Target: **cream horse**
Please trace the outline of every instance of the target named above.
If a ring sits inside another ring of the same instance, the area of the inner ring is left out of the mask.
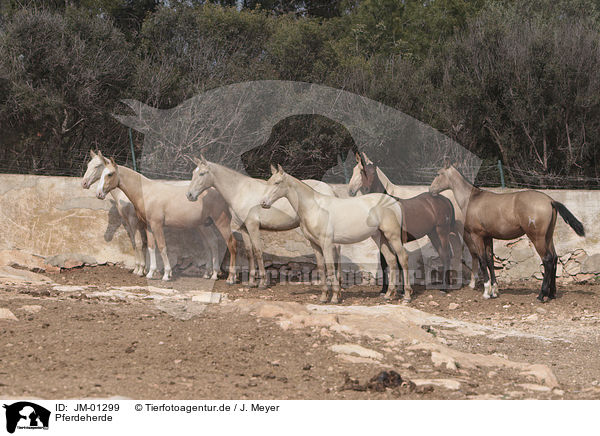
[[[249,286],[256,286],[256,263],[258,263],[258,286],[263,288],[267,286],[267,280],[263,258],[262,243],[260,237],[260,230],[279,231],[291,230],[299,226],[300,219],[287,200],[283,199],[269,210],[262,209],[259,204],[267,189],[267,181],[252,178],[220,165],[208,161],[202,156],[202,160],[194,158],[196,165],[187,195],[189,201],[194,201],[206,190],[214,187],[223,197],[232,211],[232,230],[241,233],[248,255],[249,265]],[[329,196],[334,196],[334,190],[326,183],[314,180],[305,181],[323,194]],[[324,267],[322,263],[316,262],[321,277],[324,277]],[[336,251],[338,258],[340,253]]]
[[[280,165],[277,169],[271,166],[272,176],[267,182],[269,187],[261,202],[261,206],[268,209],[279,199],[283,197],[287,198],[300,218],[300,227],[314,250],[318,261],[324,262],[327,273],[320,301],[325,302],[329,300],[329,287],[333,290],[331,302],[338,303],[341,299],[338,275],[335,270],[334,251],[334,244],[353,244],[371,237],[377,244],[390,266],[390,288],[386,296],[390,298],[395,295],[398,276],[398,270],[394,255],[397,255],[403,270],[405,291],[404,300],[410,301],[412,293],[408,276],[408,257],[402,242],[402,210],[397,201],[388,195],[375,193],[353,198],[343,199],[320,194],[305,183],[284,172]]]
[[[118,188],[109,192],[113,198],[118,213],[131,241],[135,253],[136,263],[133,273],[139,276],[143,276],[146,272],[146,250],[147,246],[146,229],[145,223],[139,219],[132,203],[123,192]],[[203,238],[205,245],[209,251],[209,255],[204,274],[204,278],[209,279],[216,279],[220,266],[217,247],[218,242],[218,237],[215,232],[212,225],[204,227],[200,226],[198,229]],[[82,187],[86,189],[99,180],[104,169],[105,165],[101,152],[96,153],[90,149],[90,154],[91,160],[87,163],[87,168],[82,180]],[[188,186],[189,181],[166,181],[166,183],[176,186]]]
[[[230,253],[229,275],[226,282],[230,284],[235,283],[235,263],[237,248],[237,243],[231,232],[230,222],[231,218],[228,208],[222,197],[214,190],[207,191],[200,202],[193,204],[187,201],[185,195],[187,190],[187,186],[177,186],[149,179],[130,169],[116,164],[113,159],[109,160],[101,156],[104,166],[97,189],[97,198],[104,199],[108,193],[117,188],[124,192],[135,208],[137,216],[146,226],[146,231],[150,256],[150,267],[146,277],[152,279],[157,268],[155,246],[159,249],[163,261],[164,269],[163,281],[170,280],[172,271],[168,257],[163,227],[183,228],[187,229],[194,228],[203,233],[207,222],[211,219],[225,240]],[[219,263],[215,253],[217,247],[211,247],[213,268],[212,278],[216,279]]]
[[[146,239],[145,235],[146,229],[145,224],[138,218],[133,205],[121,190],[115,189],[110,192],[124,227],[131,241],[135,253],[136,265],[132,273],[142,277],[145,273],[146,261]],[[91,160],[88,162],[86,171],[81,182],[83,189],[89,189],[93,184],[99,180],[105,167],[104,161],[101,152],[96,153],[90,149]]]

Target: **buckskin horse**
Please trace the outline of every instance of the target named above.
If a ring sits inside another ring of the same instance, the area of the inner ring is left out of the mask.
[[[473,257],[473,266],[478,259],[484,282],[484,299],[498,297],[498,286],[494,271],[493,248],[493,239],[509,240],[517,238],[525,234],[533,244],[544,265],[544,272],[541,290],[537,298],[541,301],[556,298],[556,270],[558,258],[553,243],[553,234],[558,213],[577,235],[585,236],[584,226],[564,205],[541,192],[533,190],[526,190],[510,193],[496,193],[484,190],[469,183],[455,167],[446,162],[431,184],[429,190],[434,196],[447,189],[452,191],[464,217],[464,231],[463,236]]]

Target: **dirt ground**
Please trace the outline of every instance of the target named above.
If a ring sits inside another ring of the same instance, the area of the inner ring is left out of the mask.
[[[465,335],[427,325],[420,327],[457,351],[501,356],[512,361],[547,365],[558,379],[558,387],[549,387],[513,369],[484,367],[451,369],[433,364],[431,352],[394,344],[372,337],[355,337],[314,327],[283,329],[275,318],[262,318],[253,313],[234,312],[217,303],[192,316],[178,318],[152,299],[121,299],[110,296],[91,297],[84,292],[61,292],[51,285],[2,285],[0,308],[8,308],[19,320],[0,320],[0,397],[30,397],[50,399],[117,396],[138,399],[424,399],[512,398],[585,399],[600,398],[600,284],[558,285],[558,299],[542,304],[536,300],[539,282],[500,284],[501,298],[484,301],[479,290],[465,288],[448,293],[416,287],[417,294],[410,306],[430,314],[517,334],[500,335]],[[176,277],[171,283],[136,277],[115,265],[74,269],[46,276],[59,285],[89,285],[98,292],[124,286],[148,286],[175,289],[183,294],[197,289],[197,277]],[[227,294],[227,300],[250,299],[318,304],[319,287],[304,284],[276,285],[266,290],[248,289],[239,284],[228,287],[221,279],[215,283],[214,291]],[[382,370],[398,372],[404,380],[458,380],[461,387],[404,385],[398,388],[353,390],[351,379],[363,385]],[[374,286],[355,286],[345,291],[342,306],[377,306],[386,304]],[[346,358],[330,348],[335,344],[352,343],[381,354],[378,360]]]

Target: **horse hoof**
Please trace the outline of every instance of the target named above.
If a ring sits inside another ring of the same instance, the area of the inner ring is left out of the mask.
[[[235,280],[233,279],[229,279],[229,277],[226,281],[226,284],[229,285],[233,285],[235,284]]]
[[[340,303],[340,299],[339,299],[336,297],[332,297],[331,302],[333,304],[338,304]]]
[[[153,271],[150,272],[148,272],[146,276],[147,279],[151,279],[152,281],[154,273]]]
[[[319,299],[320,302],[322,303],[326,303],[330,300],[329,299],[328,295],[321,295],[321,297]]]
[[[409,304],[412,300],[411,298],[404,298],[402,301],[403,304],[405,305]]]
[[[489,294],[485,293],[483,295],[483,299],[490,299],[491,297]]]

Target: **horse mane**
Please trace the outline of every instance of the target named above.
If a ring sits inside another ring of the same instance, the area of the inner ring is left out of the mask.
[[[452,165],[452,169],[453,168],[458,172],[461,177],[467,184],[471,186],[471,188],[477,191],[483,191],[483,190],[480,186],[476,185],[475,184],[470,182],[468,179],[463,173],[456,165]]]

